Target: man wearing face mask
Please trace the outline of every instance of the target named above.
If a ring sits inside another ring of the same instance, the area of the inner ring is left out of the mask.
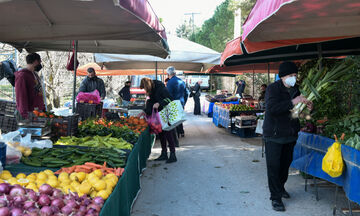
[[[79,89],[79,92],[93,92],[94,90],[98,90],[100,94],[101,99],[104,99],[106,95],[104,81],[96,76],[96,73],[94,68],[91,67],[87,69],[88,74],[87,76],[82,82]]]
[[[42,69],[41,58],[39,54],[35,53],[32,53],[26,56],[27,67],[15,72],[15,81],[16,103],[17,108],[16,115],[18,120],[24,119],[28,117],[28,113],[33,111],[36,107],[40,111],[45,111],[45,106],[43,98],[43,93],[42,88],[41,81],[37,73]]]
[[[303,96],[302,96],[296,84],[296,79],[298,71],[297,66],[292,62],[283,62],[279,67],[279,75],[280,79],[269,85],[266,90],[265,97],[266,109],[263,129],[263,133],[265,141],[266,157],[268,182],[273,208],[276,211],[285,211],[285,207],[282,201],[282,198],[290,198],[289,194],[284,187],[288,177],[288,171],[292,161],[293,149],[296,143],[300,129],[299,119],[292,119],[291,110],[299,103],[306,103],[310,109],[313,104]]]

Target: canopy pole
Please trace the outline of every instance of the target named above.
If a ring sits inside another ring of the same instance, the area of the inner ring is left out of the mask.
[[[158,77],[158,63],[156,60],[155,65],[155,71],[156,81],[158,79],[157,75]]]
[[[73,99],[72,104],[72,112],[75,113],[75,106],[76,90],[76,85],[77,69],[77,48],[78,42],[79,41],[75,40],[74,45],[74,70],[73,87],[73,96],[72,101]]]
[[[270,82],[270,67],[268,62],[267,66],[268,68],[268,75],[267,73],[268,77],[268,85]]]
[[[165,80],[165,73],[163,68],[162,70],[162,82],[166,81]]]
[[[256,66],[253,66],[253,99],[255,95],[255,76],[254,67]]]

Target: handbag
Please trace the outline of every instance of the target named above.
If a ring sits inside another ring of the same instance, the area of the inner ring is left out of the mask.
[[[173,129],[182,123],[186,120],[184,110],[180,100],[176,100],[172,101],[168,98],[164,100],[168,102],[169,102],[159,113],[160,115],[162,130],[167,131],[169,131]]]
[[[73,42],[73,50],[70,58],[70,53],[69,56],[68,61],[66,67],[67,70],[72,71],[73,71],[75,67],[74,68],[74,64],[75,60],[74,61],[75,56],[74,41]],[[76,58],[76,68],[78,68],[79,64],[79,62]]]

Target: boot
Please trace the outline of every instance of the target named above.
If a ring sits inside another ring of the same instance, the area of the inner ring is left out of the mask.
[[[168,163],[172,163],[177,161],[177,159],[175,153],[176,152],[171,152],[170,155],[169,159],[165,162]]]
[[[162,152],[160,156],[159,157],[155,159],[155,161],[159,161],[168,160],[167,152]]]

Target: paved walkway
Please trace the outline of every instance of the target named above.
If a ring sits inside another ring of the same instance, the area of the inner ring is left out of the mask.
[[[292,170],[286,187],[292,198],[284,201],[287,211],[283,213],[279,213],[272,210],[269,198],[267,183],[265,158],[261,158],[261,138],[243,139],[228,133],[222,128],[218,128],[213,125],[211,119],[204,116],[198,118],[190,114],[184,126],[187,137],[180,139],[180,148],[177,148],[177,154],[178,162],[171,164],[165,164],[165,162],[154,162],[153,159],[159,156],[161,150],[158,142],[155,146],[146,170],[141,178],[142,190],[133,208],[132,216],[201,216],[205,215],[210,216],[220,215],[225,216],[229,215],[250,216],[264,215],[269,216],[283,215],[302,216],[327,216],[332,215],[334,188],[320,188],[320,201],[316,201],[313,187],[309,187],[309,192],[304,192],[304,180],[296,170]]]

